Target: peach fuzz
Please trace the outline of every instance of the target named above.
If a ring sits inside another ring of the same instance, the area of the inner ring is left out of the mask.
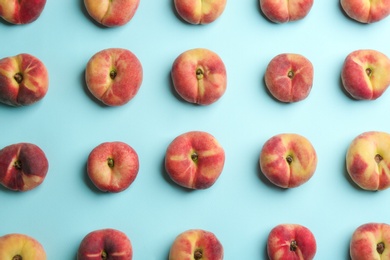
[[[390,13],[390,0],[378,0],[374,1],[360,0],[340,0],[341,6],[347,15],[351,18],[359,22],[364,23],[372,23],[380,21],[386,18]]]
[[[170,249],[169,256],[169,260],[222,260],[224,255],[224,251],[222,245],[214,233],[207,231],[199,229],[191,229],[193,230],[188,230],[178,235],[175,239]]]
[[[8,234],[0,237],[0,259],[5,260],[46,260],[46,253],[42,245],[34,238],[24,234],[20,234],[12,233],[13,234]]]
[[[45,154],[37,145],[29,143],[18,143],[7,146],[0,150],[0,184],[11,190],[18,191],[26,191],[34,189],[42,183],[47,175],[49,164]]]
[[[93,231],[87,234],[80,243],[79,248],[77,254],[77,260],[108,260],[112,259],[119,260],[131,260],[133,255],[133,250],[131,242],[127,235],[121,231],[114,229],[110,228],[106,228]]]
[[[345,89],[354,99],[361,100],[374,100],[378,98],[383,94],[390,84],[390,59],[384,54],[375,50],[365,49],[367,50],[357,50],[352,52],[346,57],[342,68],[341,75],[342,83]]]
[[[102,191],[107,192],[120,192],[128,188],[136,178],[139,170],[139,159],[135,150],[127,144],[122,142],[105,142],[95,147],[89,155],[87,163],[87,174],[96,187]]]
[[[193,24],[208,24],[216,20],[223,12],[225,8],[227,0],[205,0],[201,1],[195,0],[174,0],[174,4],[177,11],[181,18],[183,18],[187,22]]]
[[[95,97],[107,106],[120,106],[129,102],[137,93],[142,83],[143,77],[143,71],[141,63],[135,55],[130,50],[119,48],[108,48],[100,51],[93,55],[86,65],[85,78],[88,89]]]
[[[0,0],[0,17],[1,17],[8,22],[14,24],[26,24],[31,23],[38,19],[42,12],[46,4],[46,0]]]
[[[369,131],[361,134],[354,138],[349,147],[346,154],[346,165],[347,171],[352,180],[360,187],[363,189],[373,191],[386,189],[390,187],[390,134],[384,132],[374,131]]]
[[[222,147],[218,142],[215,137],[208,133],[200,131],[192,131],[180,135],[173,140],[169,145],[166,151],[165,162],[165,167],[168,174],[174,182],[181,186],[192,189],[205,189],[210,187],[214,184],[221,174],[224,166],[225,158],[225,153]]]
[[[314,73],[313,64],[306,58],[300,54],[284,53],[285,54],[280,54],[273,58],[269,63],[266,70],[264,79],[267,88],[276,99],[282,102],[296,102],[306,99],[312,89]]]
[[[350,254],[351,260],[357,260],[390,259],[390,225],[383,223],[367,223],[358,227],[354,232],[351,239],[350,244]]]
[[[312,0],[288,0],[290,1],[282,0],[260,0],[260,7],[265,16],[271,21],[275,23],[283,23],[300,20],[307,16],[311,9],[314,1]]]
[[[312,232],[307,228],[301,225],[297,224],[280,224],[273,228],[270,232],[267,241],[267,252],[270,260],[284,260],[289,259],[310,260],[314,259],[317,249],[317,245],[316,240]]]
[[[227,83],[227,75],[225,66],[221,58],[215,53],[207,49],[201,48],[197,48],[186,51],[179,55],[175,60],[172,66],[171,75],[174,87],[177,92],[185,101],[202,105],[209,105],[220,99],[226,91]]]
[[[127,23],[132,19],[135,14],[141,0],[114,0],[116,1],[108,0],[84,0],[85,8],[86,6],[87,11],[92,18],[99,23],[107,27],[113,27],[125,25]]]
[[[48,90],[49,84],[49,79],[48,72],[43,62],[29,54],[24,53],[11,57],[7,57],[0,60],[0,102],[12,106],[24,106],[33,104],[44,98]]]
[[[317,163],[317,155],[315,150],[309,140],[302,136],[297,134],[286,133],[284,134],[278,134],[267,140],[262,149],[259,160],[261,171],[270,182],[282,188],[292,188],[297,187],[307,182],[313,175],[316,169]]]

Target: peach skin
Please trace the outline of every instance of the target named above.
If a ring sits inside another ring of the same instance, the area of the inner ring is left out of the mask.
[[[346,158],[346,165],[348,173],[351,178],[357,185],[363,189],[373,191],[386,189],[390,187],[390,134],[384,132],[374,131],[368,131],[370,132],[365,132],[357,136],[351,143],[347,151]]]
[[[390,84],[390,59],[384,54],[378,51],[366,49],[368,50],[357,50],[352,52],[346,57],[342,68],[341,77],[344,88],[354,99],[361,100],[374,100],[378,98],[383,94]]]
[[[302,136],[297,134],[291,134],[287,133],[273,136],[264,145],[261,151],[259,162],[261,170],[270,182],[282,188],[292,188],[297,187],[307,182],[313,175],[316,169],[317,163],[317,155],[315,150],[309,140]]]
[[[226,91],[227,83],[227,75],[225,66],[221,58],[215,53],[207,49],[201,48],[197,48],[186,51],[177,57],[172,66],[171,74],[174,87],[177,92],[185,101],[201,105],[209,105],[219,100]]]
[[[340,0],[340,4],[347,15],[354,20],[363,23],[372,23],[380,21],[386,18],[390,13],[390,0],[377,0],[373,1],[359,0]]]
[[[85,8],[86,6],[87,11],[92,18],[99,23],[107,27],[112,27],[121,26],[126,24],[132,19],[135,14],[141,0],[88,0],[84,0]]]
[[[200,1],[196,0],[174,0],[174,4],[177,11],[181,18],[187,22],[193,24],[208,24],[214,21],[219,17],[220,17],[224,10],[226,5],[226,0],[204,0]]]
[[[35,57],[29,54],[23,53],[12,57],[7,57],[0,60],[0,102],[12,106],[25,106],[33,104],[44,98],[48,90],[49,84],[49,79],[48,72],[42,61]]]

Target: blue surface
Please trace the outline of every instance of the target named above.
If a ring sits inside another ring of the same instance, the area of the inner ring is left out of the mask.
[[[364,48],[376,49],[388,55],[390,19],[368,25],[360,24],[344,16],[338,1],[316,1],[310,13],[304,20],[287,24],[273,24],[263,16],[256,0],[228,1],[225,11],[217,21],[205,26],[188,25],[176,16],[171,0],[142,0],[134,17],[127,25],[117,28],[103,28],[92,21],[87,14],[82,1],[49,1],[40,18],[30,25],[13,26],[0,21],[0,58],[24,52],[37,56],[47,66],[50,77],[49,91],[43,101],[28,107],[16,108],[0,105],[1,129],[0,147],[19,142],[33,142],[44,150],[50,163],[49,172],[43,184],[34,190],[23,193],[12,192],[0,187],[1,215],[0,235],[17,232],[27,234],[39,240],[45,248],[49,259],[67,260],[74,259],[81,239],[90,231],[108,227],[120,229],[128,235],[133,245],[135,259],[149,260],[167,259],[170,246],[177,234],[191,228],[201,228],[214,232],[223,244],[226,260],[249,259],[266,259],[265,245],[269,230],[281,223],[298,223],[310,228],[317,240],[318,247],[316,259],[348,259],[350,237],[357,226],[367,222],[389,222],[390,212],[387,202],[390,190],[375,192],[362,191],[350,182],[345,169],[345,153],[352,139],[367,130],[390,131],[388,116],[390,94],[386,93],[376,101],[356,101],[349,98],[341,88],[340,71],[345,57],[354,50]],[[226,151],[226,162],[222,175],[210,190],[186,191],[171,182],[163,167],[164,154],[169,143],[178,135],[191,130],[201,130],[214,134]],[[85,66],[91,56],[100,50],[113,47],[127,48],[136,54],[143,65],[144,79],[138,95],[127,105],[120,107],[106,107],[96,103],[87,92],[84,80]],[[170,77],[170,69],[175,58],[184,51],[196,47],[208,48],[218,53],[225,63],[228,74],[228,85],[226,93],[218,102],[206,107],[194,106],[183,101],[173,92]],[[258,159],[263,144],[272,136],[284,132],[294,132],[305,136],[313,143],[318,155],[318,166],[313,178],[307,183],[295,189],[281,190],[267,182],[260,174]],[[89,152],[101,142],[115,140],[126,142],[136,150],[140,159],[140,170],[137,178],[130,188],[119,194],[106,194],[97,191],[86,176],[86,162]],[[275,101],[265,89],[263,78],[267,64],[274,56],[284,52],[300,53],[312,61],[315,73],[313,89],[306,100],[293,104],[285,104]]]

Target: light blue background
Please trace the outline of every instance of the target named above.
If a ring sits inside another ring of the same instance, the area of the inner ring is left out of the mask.
[[[49,0],[39,20],[29,25],[15,26],[0,21],[0,57],[13,56],[23,52],[32,54],[42,60],[48,68],[50,79],[49,91],[43,100],[29,107],[16,108],[0,105],[0,147],[19,142],[33,142],[45,151],[51,166],[43,185],[29,192],[19,193],[0,188],[0,234],[23,233],[34,237],[44,245],[49,259],[67,260],[75,258],[80,241],[89,231],[110,227],[124,231],[132,241],[135,259],[150,260],[167,259],[170,246],[176,236],[187,229],[200,228],[214,232],[223,244],[226,260],[249,259],[266,259],[266,242],[269,231],[280,223],[298,223],[310,228],[317,240],[317,259],[349,259],[349,240],[356,227],[367,222],[389,222],[389,191],[369,192],[361,190],[351,183],[345,169],[345,153],[352,139],[367,130],[390,131],[389,110],[389,92],[375,101],[356,101],[349,98],[341,88],[340,71],[345,57],[355,49],[372,48],[389,55],[390,18],[371,25],[360,24],[346,17],[340,8],[339,1],[315,1],[312,10],[304,20],[287,24],[273,24],[262,15],[257,0],[228,1],[225,11],[216,22],[203,26],[188,25],[176,16],[172,0],[142,0],[134,17],[127,25],[117,28],[103,28],[92,21],[86,12],[82,1]],[[191,130],[207,131],[216,137],[226,151],[226,163],[222,174],[214,186],[207,190],[189,191],[180,188],[169,180],[163,166],[165,150],[171,141],[178,135]],[[123,107],[106,107],[99,104],[89,95],[84,82],[84,69],[90,57],[100,50],[113,47],[127,48],[137,55],[143,65],[144,79],[138,95]],[[218,102],[206,107],[195,106],[180,100],[171,88],[170,71],[174,59],[182,52],[199,46],[215,51],[224,60],[228,74],[228,89]],[[272,135],[291,131],[306,136],[314,145],[319,159],[316,172],[310,181],[296,189],[282,190],[270,184],[260,173],[258,159],[262,146]],[[121,194],[107,194],[97,191],[86,175],[86,161],[90,151],[103,141],[124,141],[136,150],[140,159],[140,171],[133,185]],[[274,56],[286,52],[300,53],[313,62],[315,72],[313,89],[306,100],[293,104],[285,104],[275,101],[266,90],[263,79],[267,64]]]

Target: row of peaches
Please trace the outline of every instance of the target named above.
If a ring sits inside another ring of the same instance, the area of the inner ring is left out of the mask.
[[[279,224],[269,232],[266,247],[269,260],[275,260],[298,259],[311,260],[315,257],[317,250],[317,243],[314,235],[308,228],[299,224]],[[130,240],[126,234],[120,230],[109,228],[92,231],[83,238],[77,250],[77,260],[102,259],[131,260],[133,257],[133,248]],[[220,260],[224,259],[224,247],[214,233],[200,229],[191,229],[183,232],[174,239],[169,251],[169,260],[181,260],[188,259],[199,260],[203,259]],[[350,240],[350,255],[352,260],[390,259],[390,225],[383,223],[367,223],[360,226],[354,231]],[[0,259],[10,259],[17,260],[21,259],[34,260],[46,260],[46,253],[44,247],[34,238],[24,234],[19,234],[13,233],[0,237]]]
[[[112,27],[125,25],[132,19],[136,12],[141,0],[102,1],[88,0],[84,0],[85,7],[89,15],[97,22],[107,27]],[[216,20],[223,12],[226,6],[227,0],[205,0],[201,1],[189,0],[173,0],[178,15],[185,21],[191,24],[208,24]],[[265,16],[271,21],[275,23],[285,23],[291,21],[296,21],[305,18],[313,6],[314,0],[294,0],[286,1],[264,0],[259,0],[260,8]],[[349,17],[361,23],[371,23],[380,21],[387,17],[390,13],[390,5],[389,1],[340,0],[341,7]],[[41,14],[46,4],[46,0],[27,0],[23,1],[4,1],[0,2],[0,17],[13,24],[26,24],[35,21]]]
[[[225,150],[214,136],[209,133],[201,131],[190,131],[175,137],[168,146],[165,153],[165,168],[166,172],[173,182],[182,187],[189,189],[201,190],[210,188],[218,179],[223,172],[225,161]],[[318,158],[316,151],[311,142],[304,136],[293,133],[281,133],[273,136],[265,142],[261,150],[258,161],[261,172],[271,183],[283,189],[295,188],[309,181],[316,171]],[[346,169],[351,179],[362,189],[371,191],[384,190],[390,187],[390,134],[385,132],[369,131],[361,134],[352,140],[346,154]],[[104,142],[96,146],[89,154],[86,165],[86,172],[93,184],[101,191],[117,193],[126,190],[134,181],[138,174],[140,166],[138,154],[129,144],[118,141]],[[43,150],[35,144],[26,142],[8,145],[0,150],[0,184],[13,191],[29,191],[42,184],[46,178],[49,168],[49,162]]]
[[[130,101],[137,93],[143,81],[143,70],[142,65],[138,58],[130,50],[119,48],[108,48],[95,53],[86,64],[85,79],[87,87],[95,98],[108,106],[121,106]],[[209,105],[220,99],[226,91],[227,85],[227,72],[223,60],[213,51],[203,48],[189,49],[182,53],[174,60],[171,70],[171,77],[174,88],[181,97],[188,102],[203,105]],[[49,88],[49,75],[44,63],[36,57],[26,53],[0,59],[0,102],[12,106],[23,106],[32,104],[44,98]],[[341,73],[341,77],[344,88],[354,99],[374,100],[381,96],[386,90],[390,84],[390,60],[384,53],[370,49],[360,49],[352,52],[345,58]],[[305,99],[309,94],[313,85],[314,69],[312,63],[303,55],[291,53],[282,53],[271,59],[265,71],[264,80],[266,86],[273,97],[282,102],[297,102]]]

